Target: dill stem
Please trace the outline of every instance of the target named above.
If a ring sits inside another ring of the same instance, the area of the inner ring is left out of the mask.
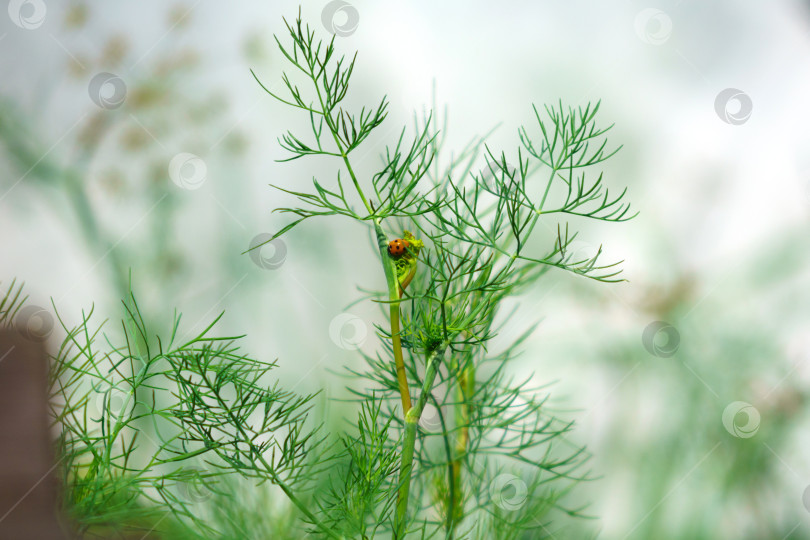
[[[403,410],[403,414],[406,414],[412,407],[405,369],[401,345],[399,313],[399,303],[392,303],[390,309],[390,313],[392,340],[395,360],[395,366]],[[397,296],[396,300],[400,299]]]
[[[387,239],[382,229],[380,219],[374,218],[374,224],[389,293],[390,306],[389,311],[393,351],[398,384],[404,415],[412,408],[402,350],[399,306],[400,294],[400,286],[398,282],[393,262],[387,255]],[[310,70],[310,76],[315,84],[316,91],[324,118],[331,133],[337,148],[351,178],[357,193],[370,215],[374,216],[374,211],[362,190],[348,155],[340,141],[337,127],[334,123],[330,113],[326,108],[315,74]]]
[[[466,454],[469,441],[469,433],[470,399],[474,390],[475,378],[474,365],[470,365],[462,370],[458,379],[457,394],[457,402],[455,406],[455,419],[458,432],[455,443],[455,454],[452,463],[452,475],[451,484],[455,497],[448,502],[448,534],[451,538],[455,525],[455,519],[457,515],[461,515],[461,508],[464,504],[460,489],[461,483],[461,468],[463,460]]]
[[[374,224],[380,252],[382,264],[384,268],[389,294],[389,311],[392,341],[392,347],[395,363],[395,367],[403,410],[404,417],[412,407],[402,351],[399,304],[400,298],[400,287],[396,275],[394,264],[387,253],[387,239],[379,221],[375,219]]]
[[[387,239],[382,228],[380,218],[374,218],[374,224],[389,294],[389,313],[392,341],[392,346],[395,362],[395,367],[403,411],[404,417],[412,407],[402,351],[399,304],[401,291],[393,261],[387,255]],[[349,158],[348,154],[341,143],[337,127],[325,105],[316,76],[310,69],[310,76],[313,81],[324,118],[331,133],[337,148],[351,178],[357,193],[370,215],[374,217],[374,211],[362,190]]]
[[[398,384],[404,415],[412,408],[402,350],[399,306],[400,294],[400,288],[393,263],[387,255],[387,239],[382,229],[380,218],[374,218],[374,224],[389,293],[390,306],[389,311],[393,351]],[[322,113],[343,161],[351,178],[357,193],[370,215],[374,217],[374,211],[362,190],[349,158],[348,154],[341,143],[337,127],[325,105],[320,89],[317,78],[311,69],[309,75],[312,78],[321,108]]]
[[[393,261],[387,256],[387,239],[382,229],[380,218],[374,218],[374,225],[380,251],[381,259],[386,278],[390,301],[389,314],[391,328],[392,344],[399,390],[403,409],[403,417],[412,408],[402,350],[399,305],[401,291]],[[351,164],[348,153],[341,142],[337,126],[332,118],[331,111],[327,109],[314,70],[310,68],[309,75],[313,82],[322,112],[324,118],[337,148],[350,176],[358,195],[372,218],[375,212],[362,190],[357,177]]]
[[[449,509],[455,508],[455,487],[453,475],[454,474],[453,465],[453,452],[450,446],[448,435],[448,430],[440,404],[432,395],[430,397],[436,407],[441,426],[441,434],[447,460],[448,486],[448,497],[445,507]],[[455,526],[453,513],[448,510],[447,515],[446,531],[445,540],[452,540]]]
[[[359,182],[349,160],[348,153],[344,148],[340,140],[338,128],[333,119],[331,114],[331,110],[327,110],[318,83],[318,78],[312,69],[309,72],[310,77],[314,83],[315,88],[321,108],[322,114],[326,122],[341,157],[348,171],[357,192],[369,214],[373,216],[374,212],[359,184]],[[374,224],[377,225],[376,219]]]
[[[427,367],[421,392],[414,406],[405,414],[405,428],[402,446],[398,494],[396,512],[396,522],[394,538],[401,539],[405,537],[405,526],[407,515],[408,503],[414,452],[418,423],[427,400],[430,395],[446,345],[442,343],[441,347],[431,352],[427,360]]]

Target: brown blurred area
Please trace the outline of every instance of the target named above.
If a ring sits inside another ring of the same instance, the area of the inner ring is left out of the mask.
[[[0,330],[0,540],[35,540],[64,539],[68,537],[62,530],[56,515],[57,501],[57,481],[54,473],[56,466],[48,430],[47,387],[47,354],[43,344],[26,340],[13,330]]]

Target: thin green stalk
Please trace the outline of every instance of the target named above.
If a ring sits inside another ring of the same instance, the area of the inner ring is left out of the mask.
[[[474,391],[475,379],[475,365],[471,364],[461,370],[457,388],[457,401],[455,405],[455,419],[458,432],[455,443],[455,453],[452,465],[452,472],[451,487],[455,487],[456,499],[449,502],[454,505],[449,508],[449,514],[452,518],[448,518],[448,533],[452,538],[452,532],[456,524],[456,516],[461,514],[461,508],[456,508],[464,504],[460,489],[461,483],[461,466],[467,451],[469,440],[469,433],[470,399]]]
[[[411,402],[405,369],[401,341],[400,315],[399,311],[400,289],[393,262],[387,255],[387,239],[381,226],[381,220],[375,217],[374,224],[387,284],[390,304],[389,313],[394,357],[399,389],[404,415],[411,409]],[[357,192],[369,214],[373,216],[374,211],[363,192],[350,161],[348,155],[340,141],[336,125],[325,107],[324,101],[314,73],[310,71],[324,118]]]
[[[399,306],[400,296],[399,292],[400,288],[396,275],[394,264],[387,253],[387,239],[379,221],[375,219],[375,229],[383,266],[385,273],[390,302],[389,307],[392,341],[392,346],[399,389],[403,410],[404,417],[412,407],[402,351]]]
[[[314,72],[310,70],[310,76],[313,80],[323,116],[332,135],[335,143],[346,166],[357,192],[369,214],[373,216],[374,212],[363,192],[349,160],[348,155],[340,141],[338,133],[338,129],[333,120],[330,112],[326,109],[324,101],[319,87],[317,78]],[[379,224],[375,219],[375,225]]]
[[[441,427],[441,435],[447,461],[448,495],[444,507],[448,509],[447,514],[446,532],[445,539],[452,540],[454,533],[454,517],[451,509],[455,508],[456,495],[455,491],[453,459],[453,451],[451,448],[448,435],[448,429],[441,406],[437,399],[431,393],[430,397],[436,407]]]
[[[411,474],[418,422],[431,391],[447,344],[443,344],[440,348],[433,351],[428,357],[425,377],[420,395],[414,407],[405,414],[405,429],[402,447],[396,519],[395,538],[404,538],[411,478]]]
[[[399,304],[400,296],[400,288],[393,262],[387,255],[387,238],[382,229],[380,219],[374,218],[374,224],[387,284],[390,304],[389,311],[393,350],[398,384],[404,415],[411,409],[411,402],[402,352]],[[338,129],[326,107],[314,72],[310,71],[309,75],[312,78],[323,116],[357,192],[370,216],[374,216],[374,211],[360,186],[348,155],[340,141],[338,134]]]

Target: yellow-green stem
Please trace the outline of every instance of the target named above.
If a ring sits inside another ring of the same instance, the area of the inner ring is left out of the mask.
[[[357,192],[374,223],[377,240],[388,288],[390,305],[389,311],[391,327],[392,347],[405,424],[405,437],[401,454],[400,485],[398,493],[396,525],[395,532],[397,538],[402,538],[407,511],[408,495],[410,483],[410,471],[412,463],[417,423],[427,396],[424,389],[416,408],[412,408],[402,350],[399,305],[401,294],[401,287],[398,281],[394,262],[387,254],[388,241],[381,225],[381,219],[377,218],[373,209],[361,188],[346,151],[340,141],[337,128],[325,106],[317,81],[311,72],[324,117]],[[430,362],[425,382],[428,394],[435,378],[435,368],[431,369],[434,363]]]
[[[458,381],[457,392],[457,402],[455,406],[455,414],[457,433],[455,448],[455,453],[452,465],[453,474],[452,479],[455,495],[452,504],[448,504],[448,532],[452,536],[452,530],[455,526],[457,517],[461,514],[461,510],[464,504],[464,500],[461,488],[461,467],[466,454],[469,441],[469,434],[470,400],[474,390],[475,380],[475,367],[471,364],[461,371]]]
[[[400,297],[396,271],[393,260],[387,255],[387,239],[379,221],[375,221],[375,228],[389,293],[389,308],[392,342],[392,347],[395,363],[395,367],[404,416],[412,407],[402,349],[399,304]]]
[[[401,457],[398,496],[396,511],[395,538],[399,540],[405,538],[405,527],[407,520],[407,513],[414,452],[418,422],[433,386],[440,362],[441,362],[446,344],[443,344],[440,348],[434,351],[429,355],[422,389],[414,407],[405,414],[405,428],[401,453]]]
[[[412,407],[402,351],[400,332],[399,309],[398,303],[392,303],[390,308],[391,330],[396,372],[403,410],[403,413],[407,413]],[[397,298],[391,300],[399,300],[398,296]]]

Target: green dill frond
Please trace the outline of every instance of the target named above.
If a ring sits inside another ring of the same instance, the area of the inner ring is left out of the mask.
[[[105,534],[112,530],[122,532],[153,529],[159,532],[179,527],[200,538],[215,534],[201,505],[219,492],[218,482],[237,474],[259,485],[268,482],[287,490],[306,488],[313,459],[317,458],[323,438],[306,422],[313,395],[300,396],[268,383],[276,363],[259,361],[239,351],[240,336],[217,336],[212,332],[221,315],[194,338],[182,337],[178,314],[168,340],[148,335],[134,295],[125,306],[126,319],[118,336],[108,334],[94,320],[92,309],[74,328],[68,328],[60,317],[67,336],[52,362],[51,388],[53,425],[59,430],[60,474],[66,489],[63,503],[68,514],[83,534]]]

